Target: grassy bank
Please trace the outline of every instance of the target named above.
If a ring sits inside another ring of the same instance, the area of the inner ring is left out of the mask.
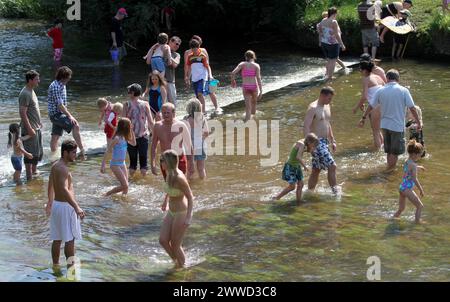
[[[450,14],[444,15],[442,12],[441,1],[427,0],[422,0],[418,1],[414,1],[414,5],[410,10],[413,15],[411,19],[417,27],[417,31],[411,35],[407,52],[408,56],[440,55],[450,57]],[[300,42],[298,44],[307,49],[318,49],[318,40],[315,26],[321,19],[321,13],[331,6],[335,5],[339,10],[338,19],[343,35],[343,39],[348,49],[347,54],[351,54],[356,55],[360,53],[362,48],[358,14],[357,13],[355,1],[347,0],[327,0],[325,1],[313,1],[306,9],[303,18],[297,22],[298,30],[296,40]],[[382,45],[380,49],[382,55],[389,55],[391,43],[389,38],[386,45]],[[392,1],[383,1],[384,4]]]

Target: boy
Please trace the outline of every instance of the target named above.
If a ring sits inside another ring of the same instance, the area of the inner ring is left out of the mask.
[[[47,33],[47,35],[53,42],[52,46],[54,49],[54,61],[58,61],[57,62],[61,61],[62,54],[64,45],[63,46],[62,31],[62,20],[58,19],[54,22],[54,27],[50,29]]]

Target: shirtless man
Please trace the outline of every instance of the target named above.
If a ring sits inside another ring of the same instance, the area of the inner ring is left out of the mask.
[[[75,239],[81,239],[81,232],[80,219],[84,218],[85,214],[76,201],[74,195],[72,177],[68,167],[69,164],[75,161],[77,149],[77,144],[72,140],[65,140],[61,146],[61,158],[52,166],[49,178],[48,191],[48,203],[46,207],[46,212],[50,217],[50,237],[53,241],[51,249],[53,264],[55,267],[59,267],[60,249],[61,242],[65,241],[64,253],[67,261],[67,267],[71,267],[74,263],[72,258],[75,254]]]
[[[167,150],[172,149],[176,151],[179,157],[179,163],[178,167],[185,175],[187,171],[187,163],[186,150],[189,151],[187,155],[189,155],[189,160],[193,160],[193,153],[190,132],[185,123],[182,122],[175,119],[175,106],[171,103],[164,103],[161,108],[162,118],[163,120],[156,123],[154,127],[151,146],[151,170],[154,175],[158,175],[155,161],[157,145],[160,144],[161,153]],[[161,166],[161,171],[165,180],[166,177],[166,172]]]
[[[321,91],[318,99],[310,104],[306,113],[303,130],[305,138],[308,133],[315,133],[319,139],[319,144],[313,153],[312,164],[312,171],[308,183],[308,190],[314,190],[318,181],[318,178],[321,170],[328,170],[328,181],[334,194],[337,194],[336,181],[336,165],[334,160],[330,153],[328,145],[331,140],[333,152],[336,152],[336,139],[335,141],[330,121],[331,117],[330,104],[334,95],[334,89],[328,86],[321,89]]]

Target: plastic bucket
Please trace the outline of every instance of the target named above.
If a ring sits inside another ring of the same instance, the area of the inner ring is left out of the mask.
[[[213,93],[215,93],[217,90],[217,86],[218,88],[219,81],[215,79],[211,79],[213,80],[210,80],[209,85],[209,91]]]
[[[111,58],[111,59],[115,62],[119,60],[119,50],[116,48],[110,50]]]

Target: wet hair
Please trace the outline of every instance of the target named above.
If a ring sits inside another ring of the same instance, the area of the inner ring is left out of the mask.
[[[131,121],[127,118],[120,118],[117,125],[117,129],[115,135],[116,136],[123,136],[127,141],[131,140],[132,135],[131,131]]]
[[[328,10],[328,18],[332,17],[333,15],[337,14],[338,11],[336,7],[332,6],[334,7],[330,7]]]
[[[160,44],[166,44],[168,42],[169,38],[167,34],[165,33],[161,33],[158,35],[157,42]]]
[[[147,87],[150,87],[152,85],[152,81],[151,80],[153,76],[155,76],[157,77],[159,82],[159,86],[167,87],[167,84],[165,80],[161,75],[159,72],[155,71],[154,70],[151,74],[150,72],[147,81]]]
[[[305,146],[306,146],[310,144],[314,144],[312,145],[317,146],[319,143],[319,139],[316,134],[312,133],[310,133],[306,135],[304,141]]]
[[[175,107],[172,103],[168,102],[164,103],[161,107],[161,112],[163,108],[167,108],[171,109],[172,112],[175,112]]]
[[[113,104],[112,109],[113,111],[117,111],[122,112],[123,110],[123,104],[119,102],[115,102],[117,103]]]
[[[109,101],[105,98],[98,98],[97,103],[98,108],[103,108],[101,107],[107,106],[108,102]]]
[[[171,187],[173,187],[175,180],[175,179],[178,174],[178,173],[177,169],[179,160],[177,154],[174,150],[170,149],[164,152],[161,156],[161,160],[165,162],[167,170],[166,183]]]
[[[75,141],[70,139],[62,142],[61,147],[61,157],[65,156],[64,155],[64,151],[68,152],[72,152],[72,151],[77,149],[78,147]]]
[[[199,48],[200,46],[200,45],[199,41],[195,39],[191,39],[189,43],[189,47],[192,49],[195,48]]]
[[[256,56],[255,52],[251,50],[247,50],[245,54],[245,58],[247,62],[248,61],[252,60],[252,59],[256,61]]]
[[[17,123],[13,123],[9,125],[8,141],[7,146],[10,147],[15,146],[20,135],[20,125]]]
[[[201,37],[197,35],[193,35],[191,39],[192,40],[197,40],[199,43],[199,47],[202,43],[202,38]]]
[[[400,75],[398,71],[399,70],[394,69],[390,69],[386,74],[386,78],[389,80],[399,81],[400,77]]]
[[[65,66],[59,67],[56,73],[56,80],[59,81],[67,79],[71,77],[72,75],[72,71],[69,67]]]
[[[128,92],[133,94],[133,96],[138,97],[142,94],[142,89],[141,85],[137,84],[138,83],[133,83],[127,87],[127,90]]]
[[[27,71],[25,75],[26,82],[27,84],[30,80],[34,80],[38,75],[39,77],[39,73],[37,71],[33,70],[28,70],[30,71]]]
[[[365,70],[369,72],[370,73],[371,73],[374,67],[374,63],[370,61],[363,61],[361,62],[360,63],[360,69],[361,71]]]
[[[412,155],[413,154],[422,154],[424,149],[423,145],[415,140],[413,139],[414,140],[410,140],[407,146],[407,150],[408,154]]]
[[[329,86],[325,86],[327,87],[323,87],[320,92],[321,95],[331,95],[329,94],[333,95],[335,94],[335,90],[331,87]]]

